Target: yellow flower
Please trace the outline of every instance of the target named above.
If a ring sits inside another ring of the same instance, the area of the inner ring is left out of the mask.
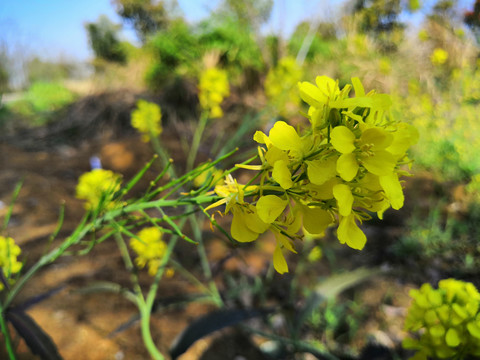
[[[298,94],[297,88],[297,84],[302,77],[302,70],[293,57],[284,57],[278,62],[277,66],[269,70],[265,82],[265,92],[269,102],[277,108],[280,115],[287,117],[291,112],[296,111],[301,99]],[[295,110],[291,109],[295,106]]]
[[[350,247],[354,249],[360,250],[364,248],[367,239],[365,235],[356,223],[355,219],[355,215],[352,213],[345,217],[341,215],[339,226],[337,232],[338,239],[342,244],[345,243]]]
[[[392,102],[389,96],[371,91],[367,93],[359,79],[353,78],[352,83],[340,90],[336,81],[325,76],[318,76],[315,85],[302,81],[298,86],[301,98],[310,106],[307,116],[312,126],[303,131],[288,124],[284,121],[277,121],[267,134],[257,130],[253,138],[259,144],[258,151],[261,164],[236,165],[240,168],[261,172],[254,177],[259,179],[259,185],[249,186],[252,191],[247,192],[245,186],[239,185],[232,179],[227,179],[226,185],[216,186],[215,191],[222,199],[207,208],[226,204],[225,213],[233,212],[231,232],[234,239],[241,242],[255,241],[260,234],[268,230],[274,232],[277,243],[273,256],[273,265],[278,273],[288,272],[284,249],[294,252],[293,241],[304,238],[302,232],[317,235],[323,234],[331,224],[338,223],[337,237],[339,241],[355,249],[363,249],[367,239],[358,225],[376,211],[380,219],[389,207],[397,209],[403,206],[404,199],[402,185],[399,177],[405,173],[400,166],[409,162],[406,152],[418,139],[418,133],[412,126],[394,121],[391,117],[390,109]],[[354,97],[349,95],[352,89],[356,92]],[[448,335],[453,339],[455,334]]]
[[[19,246],[15,244],[13,238],[0,236],[0,268],[3,273],[3,275],[7,281],[11,281],[11,276],[18,273],[21,269],[22,265],[17,259],[21,252],[21,250]],[[4,286],[2,282],[0,282],[0,291],[3,290]]]
[[[137,109],[134,110],[131,115],[131,122],[132,126],[138,130],[142,135],[142,139],[144,142],[148,142],[151,136],[157,137],[162,133],[163,129],[161,123],[161,116],[162,116],[160,107],[156,104],[143,100],[139,100],[137,103]]]
[[[331,133],[331,141],[334,148],[342,154],[338,160],[337,165],[337,171],[345,181],[350,181],[357,175],[360,163],[370,172],[378,176],[387,175],[393,173],[397,160],[391,153],[385,150],[393,143],[393,136],[383,129],[376,127],[368,128],[363,132],[357,141],[353,132],[345,126],[338,126],[333,129]]]
[[[162,231],[157,227],[143,228],[137,235],[137,238],[131,238],[130,242],[130,246],[137,255],[134,263],[141,269],[148,265],[148,271],[149,275],[153,276],[156,274],[167,249],[167,244],[162,239]]]
[[[121,187],[120,182],[121,176],[109,170],[99,169],[94,169],[92,171],[82,174],[79,179],[76,189],[76,196],[78,199],[85,200],[85,207],[87,210],[94,209],[101,205],[103,207],[112,208],[116,205],[112,200],[115,194]]]
[[[441,48],[436,48],[431,55],[430,58],[431,61],[434,66],[439,66],[445,63],[447,60],[449,56],[448,52],[445,50]]]
[[[209,68],[201,74],[199,82],[199,99],[202,109],[210,112],[209,117],[212,118],[218,118],[223,116],[223,112],[220,105],[225,97],[229,96],[230,92],[227,73],[223,70],[215,68]]]

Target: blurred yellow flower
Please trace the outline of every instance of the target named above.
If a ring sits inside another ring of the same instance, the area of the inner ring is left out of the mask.
[[[130,242],[130,246],[137,255],[134,263],[141,269],[148,265],[148,271],[149,275],[153,276],[156,274],[167,249],[167,244],[162,239],[163,232],[157,227],[143,228],[137,235],[137,238],[131,238]]]
[[[76,196],[78,199],[85,200],[85,207],[87,210],[94,209],[101,205],[103,207],[112,208],[116,205],[112,200],[115,193],[119,190],[121,186],[120,182],[121,176],[109,170],[99,169],[93,169],[95,170],[82,174],[79,179],[76,189]]]
[[[264,86],[265,88],[265,93],[271,104],[276,107],[279,114],[286,117],[293,112],[297,112],[300,99],[297,88],[297,84],[302,78],[302,70],[293,57],[287,57],[280,59],[276,67],[270,69],[266,77]]]
[[[436,48],[431,55],[430,58],[431,61],[434,66],[439,66],[445,63],[448,59],[449,55],[447,51],[441,48]]]
[[[137,101],[137,108],[132,112],[131,117],[131,123],[133,127],[139,131],[142,135],[142,140],[147,143],[152,135],[156,137],[162,133],[163,129],[161,123],[161,108],[157,104],[142,100]]]
[[[226,71],[216,68],[209,68],[201,74],[199,82],[199,99],[202,109],[210,112],[209,117],[212,118],[219,118],[223,116],[223,112],[220,106],[224,98],[230,95],[230,90]]]
[[[3,273],[3,275],[8,282],[12,275],[17,273],[22,269],[22,265],[17,259],[21,252],[21,250],[19,246],[15,244],[13,238],[0,236],[0,268]],[[2,282],[0,282],[0,290],[3,290],[4,286]]]

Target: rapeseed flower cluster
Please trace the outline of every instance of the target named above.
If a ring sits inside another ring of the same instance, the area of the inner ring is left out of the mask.
[[[82,174],[79,179],[76,189],[76,196],[78,199],[85,200],[85,209],[90,210],[96,209],[100,206],[112,209],[116,204],[112,201],[116,192],[120,190],[121,184],[120,185],[121,176],[109,170],[99,169],[94,169],[92,171]]]
[[[423,284],[419,290],[411,290],[410,295],[413,301],[408,311],[405,323],[405,330],[416,333],[418,337],[408,337],[402,342],[405,348],[418,350],[411,360],[443,359],[450,358],[461,359],[471,356],[480,356],[480,315],[479,311],[480,299],[480,294],[473,284],[453,279],[446,279],[439,282],[438,289],[433,289],[430,284]]]
[[[267,134],[257,130],[253,138],[260,145],[258,149],[261,165],[236,165],[245,168],[258,171],[257,178],[261,179],[258,185],[240,185],[231,176],[227,178],[225,184],[216,186],[215,191],[222,199],[208,208],[226,204],[225,213],[232,213],[231,235],[238,242],[251,242],[268,230],[274,233],[277,245],[273,257],[274,268],[281,274],[289,271],[283,251],[296,252],[293,240],[302,238],[301,227],[311,234],[322,234],[329,225],[338,224],[337,236],[340,242],[359,250],[365,246],[366,236],[358,226],[362,221],[371,218],[370,213],[376,212],[381,219],[387,208],[401,209],[404,199],[400,176],[409,174],[400,166],[410,162],[406,154],[407,149],[418,140],[416,129],[406,123],[396,122],[389,116],[390,96],[372,91],[366,94],[359,79],[352,79],[355,97],[349,97],[353,86],[347,85],[341,90],[337,82],[327,76],[317,76],[315,85],[306,81],[298,84],[300,96],[309,106],[306,116],[311,124],[304,130],[297,129],[283,121],[277,121]]]
[[[130,242],[130,246],[137,255],[134,263],[141,269],[147,265],[149,275],[153,276],[156,274],[167,249],[167,244],[162,239],[163,234],[160,228],[156,227],[150,227],[142,229],[138,234],[136,238],[131,238]]]
[[[439,66],[444,64],[448,59],[449,55],[447,51],[441,48],[435,48],[430,57],[430,59],[433,65],[435,66]]]
[[[277,108],[279,115],[286,117],[290,114],[293,109],[297,109],[301,100],[298,93],[297,83],[303,78],[303,72],[301,66],[299,66],[294,57],[285,57],[279,61],[276,67],[270,69],[266,77],[264,86],[265,88],[265,93],[270,103]]]
[[[199,89],[199,99],[202,109],[209,112],[209,118],[219,118],[223,116],[223,112],[220,106],[225,97],[228,97],[230,93],[228,78],[226,71],[216,68],[209,68],[201,74],[198,87]]]
[[[21,250],[19,246],[15,244],[14,240],[10,237],[6,237],[0,236],[0,269],[2,272],[4,277],[8,282],[12,275],[17,273],[22,269],[22,265],[17,259],[21,252]],[[0,281],[0,291],[4,289],[4,284]]]
[[[137,108],[132,112],[131,117],[131,123],[133,127],[139,131],[142,135],[142,139],[144,142],[148,142],[151,136],[157,137],[162,133],[163,129],[161,123],[161,108],[157,104],[142,100],[137,101]]]

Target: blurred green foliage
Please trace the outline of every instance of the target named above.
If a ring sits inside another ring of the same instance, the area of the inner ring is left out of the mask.
[[[117,12],[124,20],[128,25],[134,28],[139,38],[144,42],[145,42],[148,36],[152,35],[159,31],[167,29],[170,23],[170,13],[174,12],[178,6],[176,1],[131,0],[130,0],[111,0]]]
[[[50,114],[75,100],[75,95],[60,83],[42,82],[34,82],[29,88],[21,99],[9,103],[6,107],[8,111],[14,114],[19,115],[27,121],[31,125],[40,126],[38,125],[43,125],[50,120]]]
[[[58,82],[66,79],[72,76],[75,70],[74,65],[68,62],[64,61],[53,61],[43,60],[38,57],[34,57],[26,63],[27,79],[28,84],[32,84],[36,82]]]
[[[105,16],[100,16],[96,23],[87,23],[85,26],[91,47],[95,54],[96,58],[112,62],[124,63],[126,60],[126,55],[121,45],[118,34],[121,27],[113,23]]]
[[[306,60],[311,62],[317,59],[329,59],[332,55],[332,47],[337,46],[335,28],[333,24],[325,23],[320,23],[316,31],[316,36],[314,37],[306,55]],[[296,28],[288,42],[288,53],[292,56],[296,56],[300,50],[311,26],[309,22],[301,22]]]
[[[159,32],[150,39],[147,45],[153,56],[153,62],[146,75],[147,82],[151,89],[157,90],[165,86],[166,81],[173,76],[179,75],[186,76],[192,76],[195,71],[196,62],[201,56],[201,50],[198,45],[197,38],[188,25],[182,20],[177,20],[171,24],[169,30]]]

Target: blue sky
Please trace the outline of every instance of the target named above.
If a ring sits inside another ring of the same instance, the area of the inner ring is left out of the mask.
[[[100,15],[107,15],[113,22],[121,22],[109,0],[0,0],[0,47],[7,45],[11,53],[33,53],[38,54],[43,58],[52,59],[59,58],[84,61],[92,57],[84,27],[85,22],[92,22],[97,20]],[[267,32],[275,32],[288,36],[300,21],[314,17],[326,20],[336,17],[344,0],[275,0],[270,20],[263,30]],[[179,5],[185,16],[191,22],[196,22],[205,17],[218,6],[221,0],[178,0]],[[127,40],[134,40],[133,31],[126,29],[123,34]],[[460,0],[461,8],[473,4],[474,0]],[[428,3],[433,0],[423,0]]]
[[[7,44],[11,51],[39,54],[43,58],[48,58],[52,59],[60,57],[67,59],[86,60],[92,56],[84,27],[85,22],[95,22],[101,14],[107,15],[113,22],[121,22],[109,0],[83,0],[79,1],[65,0],[0,0],[0,45]],[[265,26],[264,31],[271,32],[280,30],[287,36],[301,20],[307,19],[313,14],[326,17],[332,16],[334,9],[339,7],[330,4],[344,2],[331,0],[276,0],[270,22]],[[178,0],[179,5],[185,16],[191,22],[196,22],[205,17],[218,6],[221,0]],[[123,34],[126,39],[133,40],[134,36],[133,31],[126,29]]]

